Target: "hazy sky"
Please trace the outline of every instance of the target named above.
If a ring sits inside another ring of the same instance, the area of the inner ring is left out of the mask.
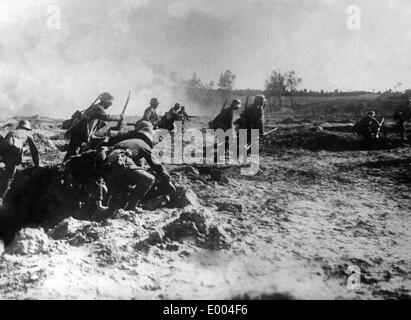
[[[382,90],[393,87],[397,82],[403,82],[403,88],[411,87],[411,61],[409,57],[411,41],[411,1],[405,0],[164,0],[0,0],[0,108],[11,113],[24,111],[47,112],[54,116],[71,115],[72,111],[91,101],[99,92],[107,90],[123,101],[128,90],[132,88],[135,99],[131,111],[140,113],[151,96],[157,95],[163,100],[172,99],[163,73],[175,71],[187,78],[195,71],[205,82],[217,80],[220,73],[229,68],[237,75],[236,88],[261,88],[273,69],[294,70],[303,78],[302,88],[332,90]],[[361,30],[351,30],[347,27],[348,5],[358,5],[361,10]],[[50,5],[56,5],[61,11],[61,30],[49,29],[50,18],[55,18],[56,10]]]

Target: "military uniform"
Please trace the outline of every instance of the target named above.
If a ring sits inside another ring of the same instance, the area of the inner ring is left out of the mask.
[[[183,106],[179,112],[178,111],[178,115],[179,115],[181,119],[185,120],[189,120],[190,116],[186,113],[185,109],[183,109]]]
[[[2,183],[0,185],[0,197],[4,198],[9,189],[12,182],[18,165],[21,164],[24,150],[24,149],[28,144],[30,151],[31,155],[33,159],[34,164],[37,168],[39,165],[39,155],[38,150],[33,140],[33,137],[31,131],[31,127],[25,128],[22,127],[22,123],[27,123],[25,122],[21,122],[18,129],[14,131],[10,131],[3,140],[0,145],[0,154],[5,164],[5,172]]]
[[[132,158],[132,154],[116,145],[113,149],[107,152],[103,160],[99,162],[98,166],[100,169],[100,177],[106,181],[110,196],[110,203],[109,207],[113,210],[123,208],[130,210],[134,210],[153,185],[155,181],[155,177],[134,162]]]
[[[134,139],[141,139],[145,142],[151,147],[153,147],[153,143],[152,142],[154,134],[153,125],[148,121],[140,120],[135,124],[135,129],[126,133],[121,134],[114,137],[110,138],[108,142],[108,146],[111,147],[125,140]]]
[[[94,136],[96,132],[103,128],[106,124],[107,121],[120,121],[122,117],[121,115],[110,115],[105,112],[105,107],[102,100],[100,103],[91,106],[83,112],[79,121],[76,125],[68,130],[70,134],[70,141],[65,159],[66,161],[69,157],[78,153],[83,144],[89,143]],[[109,96],[108,101],[112,99],[111,95],[107,95]]]
[[[97,152],[94,150],[90,150],[81,154],[72,156],[65,164],[65,173],[66,185],[70,181],[70,183],[76,193],[76,196],[80,202],[87,203],[91,200],[98,201],[104,201],[104,195],[102,186],[104,182],[101,176],[101,173],[96,165],[96,158]],[[68,182],[67,179],[70,179]]]
[[[265,96],[257,96],[254,101],[254,103],[250,106],[245,108],[243,112],[240,114],[240,118],[235,122],[239,129],[247,129],[247,144],[251,144],[251,129],[258,129],[260,137],[262,137],[264,133],[264,122],[265,124],[264,112]]]
[[[181,120],[181,116],[179,115],[178,110],[175,105],[175,107],[172,108],[162,117],[158,126],[160,128],[165,129],[171,132],[175,131],[174,130],[174,122],[180,120]]]
[[[380,126],[380,124],[373,114],[368,114],[359,121],[356,126],[357,126],[357,134],[363,137],[368,142],[372,141],[373,137],[373,135]]]
[[[159,102],[157,98],[152,98],[150,102],[150,106],[149,107],[145,109],[143,117],[140,121],[142,121],[151,122],[151,123],[153,126],[157,124],[160,120],[160,118],[156,110],[159,105]]]
[[[235,113],[235,108],[231,106],[222,111],[213,121],[209,123],[210,130],[211,129],[215,129],[213,130],[221,129],[224,131],[226,131],[233,128],[233,121]]]
[[[399,107],[395,112],[392,118],[396,121],[401,140],[404,140],[405,127],[405,123],[411,119],[411,105],[410,101],[407,101],[407,103]]]

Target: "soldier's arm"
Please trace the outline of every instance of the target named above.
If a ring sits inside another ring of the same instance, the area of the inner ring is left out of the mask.
[[[144,113],[143,118],[141,118],[145,121],[150,121],[150,118],[152,114],[151,110],[149,108],[145,110]]]
[[[31,155],[35,166],[38,167],[39,167],[39,153],[37,148],[32,138],[30,137],[28,137],[27,141],[29,146]]]
[[[105,112],[104,109],[100,108],[97,108],[94,113],[93,116],[95,118],[105,121],[119,121],[122,119],[122,115],[110,115]]]
[[[160,178],[161,179],[169,180],[169,176],[161,162],[152,152],[151,150],[142,150],[142,155],[143,157],[154,171]]]

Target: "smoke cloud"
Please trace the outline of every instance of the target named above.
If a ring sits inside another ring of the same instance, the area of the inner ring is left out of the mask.
[[[220,73],[229,68],[237,75],[235,86],[239,88],[261,88],[273,69],[294,70],[303,78],[303,87],[316,90],[361,90],[384,90],[401,81],[404,87],[411,87],[411,60],[407,58],[411,43],[411,24],[408,0],[388,1],[356,1],[362,12],[362,29],[357,31],[347,30],[347,8],[352,1],[308,0],[89,0],[0,0],[0,109],[2,117],[24,114],[38,114],[56,117],[69,117],[75,110],[85,108],[103,91],[110,91],[116,98],[112,112],[120,112],[129,88],[133,91],[128,114],[141,114],[152,96],[159,97],[161,112],[165,112],[176,100],[186,104],[184,92],[175,92],[170,85],[168,74],[175,71],[186,79],[195,71],[204,82],[217,81]],[[56,25],[59,15],[61,19],[60,29]]]

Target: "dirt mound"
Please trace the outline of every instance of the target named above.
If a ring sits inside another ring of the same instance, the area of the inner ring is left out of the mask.
[[[63,212],[62,208],[65,201],[62,183],[61,181],[62,171],[59,167],[46,167],[42,168],[28,168],[21,171],[17,172],[10,189],[5,198],[3,203],[4,207],[0,214],[0,237],[7,242],[11,240],[15,232],[21,228],[30,224],[34,224],[57,218]]]
[[[227,248],[229,245],[229,237],[213,218],[211,213],[204,209],[194,209],[192,210],[183,212],[179,217],[170,223],[163,227],[164,235],[165,238],[176,241],[190,240],[190,239],[195,241],[197,245],[211,249]]]
[[[372,149],[377,150],[393,149],[402,146],[401,142],[395,139],[385,138],[381,138],[371,146],[367,145],[361,138],[354,133],[338,132],[329,132],[321,130],[312,130],[311,128],[307,128],[301,131],[287,132],[270,139],[267,144],[269,148],[275,147],[280,148],[301,148],[313,151],[318,151],[322,150],[329,151],[351,151]]]
[[[66,239],[73,237],[86,227],[90,226],[93,223],[89,221],[85,221],[77,220],[71,217],[65,219],[47,233],[49,236],[55,240]]]
[[[19,231],[16,235],[12,243],[7,249],[7,253],[12,254],[16,254],[23,255],[43,253],[47,252],[49,245],[49,239],[42,228],[26,228]]]
[[[29,225],[41,225],[47,228],[51,228],[67,217],[71,217],[88,220],[93,219],[93,208],[89,207],[79,208],[78,203],[79,197],[75,190],[71,190],[63,185],[63,168],[53,166],[52,167],[34,168],[28,168],[21,171],[17,172],[10,189],[5,198],[3,204],[4,206],[0,212],[0,239],[3,239],[6,243],[10,243],[18,230]],[[145,207],[154,210],[161,207],[178,208],[183,208],[187,206],[198,204],[198,200],[193,191],[189,188],[177,185],[177,191],[169,201],[164,202],[161,198],[157,200],[155,192],[152,194],[152,198],[145,199]],[[58,233],[64,230],[67,234],[71,230],[75,230],[76,226],[72,220],[63,221],[56,232]],[[130,215],[130,219],[135,219],[134,215]]]

